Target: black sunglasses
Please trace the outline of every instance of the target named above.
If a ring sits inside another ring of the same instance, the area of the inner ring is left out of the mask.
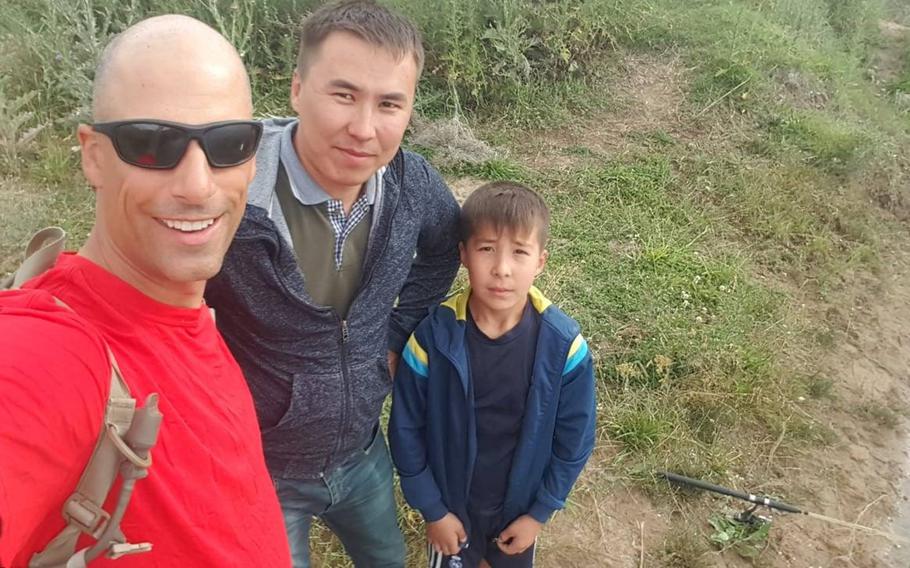
[[[249,160],[255,155],[262,133],[262,123],[255,121],[227,121],[198,125],[189,125],[166,121],[147,119],[130,120],[92,124],[92,128],[110,138],[120,159],[127,163],[138,167],[152,169],[172,169],[178,165],[192,140],[198,141],[210,165],[214,168],[225,168],[239,165]]]

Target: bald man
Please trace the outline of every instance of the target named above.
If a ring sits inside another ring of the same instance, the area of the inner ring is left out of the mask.
[[[217,273],[243,213],[262,126],[252,120],[248,78],[236,51],[213,29],[183,16],[163,16],[142,21],[121,34],[107,47],[97,70],[93,104],[94,124],[78,127],[83,171],[96,196],[95,223],[87,242],[78,252],[61,254],[54,268],[26,283],[23,289],[0,294],[0,546],[0,566],[64,565],[39,563],[33,558],[66,525],[60,510],[76,486],[98,438],[112,374],[106,348],[113,352],[132,395],[140,402],[157,392],[163,420],[149,477],[139,481],[120,528],[130,542],[151,542],[153,548],[114,565],[186,567],[252,566],[279,567],[291,564],[281,513],[264,461],[255,411],[241,372],[219,335],[202,297],[206,279]],[[81,535],[76,551],[95,544],[90,535]],[[112,491],[104,508],[110,512],[118,492]],[[105,566],[112,561],[102,557],[89,565]]]

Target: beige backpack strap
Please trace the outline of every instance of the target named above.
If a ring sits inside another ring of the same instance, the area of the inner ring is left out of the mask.
[[[53,266],[57,258],[64,250],[66,242],[66,234],[61,227],[48,227],[37,232],[32,238],[26,248],[25,259],[16,272],[9,277],[0,282],[0,289],[17,288],[30,279],[44,272]]]
[[[150,395],[142,409],[136,412],[136,402],[130,393],[111,350],[106,347],[111,367],[111,385],[102,428],[92,455],[73,494],[65,502],[62,513],[67,525],[42,551],[33,555],[29,563],[29,568],[83,568],[87,562],[103,553],[112,558],[132,553],[149,551],[151,543],[130,544],[118,528],[136,480],[146,476],[151,463],[150,450],[156,440],[161,417],[157,409],[157,394]],[[119,472],[124,479],[114,517],[102,508]],[[89,534],[98,541],[93,547],[76,552],[77,540],[83,532]],[[68,308],[63,302],[55,298],[58,304]]]

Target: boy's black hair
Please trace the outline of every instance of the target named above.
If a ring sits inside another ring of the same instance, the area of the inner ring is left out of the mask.
[[[481,226],[492,226],[496,232],[504,230],[531,232],[536,231],[541,249],[545,249],[549,230],[549,211],[545,202],[537,193],[520,183],[508,181],[498,181],[485,184],[473,192],[462,205],[459,227],[460,242],[465,243]]]

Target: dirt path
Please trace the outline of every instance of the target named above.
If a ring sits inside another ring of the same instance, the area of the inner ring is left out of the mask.
[[[897,79],[903,70],[905,65],[904,58],[907,45],[907,38],[910,33],[910,28],[899,23],[891,21],[879,21],[879,28],[882,44],[872,62],[873,80],[880,83],[888,83]]]
[[[847,287],[822,300],[808,292],[793,290],[795,297],[804,292],[809,318],[826,322],[835,334],[834,346],[809,366],[818,370],[819,382],[830,386],[830,392],[819,400],[802,402],[793,409],[825,432],[825,441],[783,447],[768,459],[767,470],[757,477],[767,480],[761,487],[743,488],[778,495],[813,512],[910,536],[910,244],[903,249],[884,252],[886,266],[880,275],[846,275]],[[539,540],[539,565],[545,568],[674,566],[678,568],[720,566],[910,568],[910,547],[896,547],[885,539],[803,517],[776,515],[766,549],[753,564],[731,552],[720,553],[708,547],[705,536],[712,533],[707,516],[723,508],[724,502],[707,497],[681,506],[665,495],[656,500],[618,478],[611,467],[616,447],[604,436],[590,461],[606,467],[588,468],[577,485],[568,508],[555,516]],[[616,81],[616,106],[589,120],[554,130],[546,137],[531,137],[519,143],[514,156],[532,168],[572,168],[580,158],[561,150],[580,144],[607,158],[619,158],[649,133],[661,132],[708,147],[730,143],[729,128],[694,131],[678,107],[687,81],[685,69],[672,57],[630,56],[621,64],[622,80]],[[895,80],[901,70],[910,28],[882,21],[883,48],[873,64],[879,85]],[[781,81],[782,97],[802,97],[808,86],[795,94],[786,90],[788,77]],[[458,180],[463,182],[464,188],[473,188],[478,180]]]
[[[889,251],[882,276],[848,275],[849,287],[834,294],[843,299],[836,306],[819,301],[811,317],[825,319],[836,332],[835,346],[814,364],[822,381],[830,384],[830,395],[817,402],[807,401],[795,410],[827,433],[827,443],[780,452],[768,463],[767,482],[754,490],[780,495],[814,512],[910,536],[910,249]],[[657,503],[637,489],[626,486],[607,471],[586,471],[573,495],[572,505],[552,521],[539,544],[541,567],[753,566],[731,552],[706,551],[704,539],[676,539],[674,527],[698,527],[704,536],[712,532],[706,521],[711,511],[720,510],[724,503],[709,499],[681,508],[670,502]],[[579,140],[606,156],[621,155],[630,142],[628,134],[663,129],[686,139],[688,133],[671,101],[677,101],[683,74],[677,65],[645,58],[630,61],[630,85],[619,97],[652,110],[631,119],[621,109],[597,120],[595,128],[568,129],[519,149],[520,157],[534,168],[536,156],[546,156],[550,167],[557,148]],[[910,547],[895,547],[885,539],[803,517],[778,515],[774,520],[767,548],[754,565],[792,568],[821,567],[910,567]],[[896,77],[899,60],[884,50],[903,48],[908,27],[882,24],[885,46],[878,62],[882,81]],[[593,463],[610,464],[612,449],[609,440],[601,440]],[[668,549],[681,552],[678,556],[667,555]],[[805,298],[811,312],[813,298]],[[699,137],[713,139],[711,131]]]
[[[807,410],[832,433],[832,443],[823,449],[810,451],[777,464],[785,484],[798,489],[793,498],[816,512],[910,536],[910,511],[906,501],[910,496],[910,454],[910,423],[907,419],[910,400],[910,256],[902,250],[880,280],[869,278],[856,287],[855,302],[828,309],[828,317],[841,322],[842,337],[828,359],[822,362],[820,371],[832,381],[832,401]],[[778,536],[771,542],[780,560],[774,566],[889,566],[905,568],[910,565],[910,550],[894,547],[885,539],[803,518],[784,517],[778,525]]]
[[[822,448],[780,453],[769,469],[768,483],[759,490],[782,495],[811,511],[910,536],[910,321],[910,250],[897,253],[885,276],[875,279],[870,277],[849,294],[857,299],[827,314],[842,323],[840,340],[820,367],[832,385],[830,397],[804,409],[830,433],[831,442]],[[699,527],[704,535],[711,532],[705,520],[711,511],[721,510],[723,502],[710,499],[680,509],[672,502],[656,503],[637,489],[624,486],[607,471],[589,471],[581,479],[568,510],[556,516],[540,541],[540,564],[543,568],[669,566],[752,566],[731,552],[705,551],[705,542],[674,542],[674,526]],[[910,567],[910,547],[893,546],[885,539],[800,516],[778,515],[773,522],[768,546],[755,566],[801,568],[811,567]],[[610,444],[605,439],[599,446],[595,463],[610,463]],[[669,548],[684,552],[690,547],[688,559],[667,557]]]

